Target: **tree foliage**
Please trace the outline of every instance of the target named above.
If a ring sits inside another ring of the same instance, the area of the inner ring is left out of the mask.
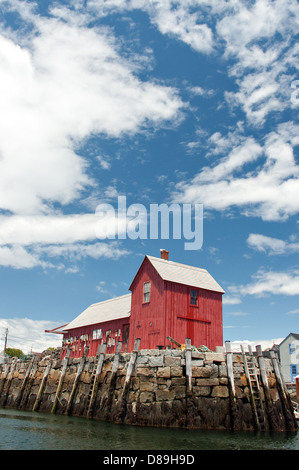
[[[12,348],[6,348],[5,352],[8,356],[12,357],[16,357],[21,358],[19,357],[23,356],[23,353],[20,349]]]

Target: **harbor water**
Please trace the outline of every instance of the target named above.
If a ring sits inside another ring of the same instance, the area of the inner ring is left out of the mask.
[[[299,432],[264,433],[246,432],[239,433],[226,431],[210,431],[156,428],[128,426],[76,417],[29,412],[3,408],[0,412],[0,450],[119,450],[179,450],[183,451],[212,450],[299,450]]]

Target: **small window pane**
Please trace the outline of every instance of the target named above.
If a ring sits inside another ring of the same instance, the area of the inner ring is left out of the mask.
[[[93,340],[102,339],[102,330],[100,329],[95,329],[97,330],[93,330]]]
[[[191,305],[197,305],[198,297],[197,291],[195,290],[191,290],[191,296],[190,301]]]
[[[150,300],[150,291],[151,283],[149,282],[145,283],[144,282],[143,292],[144,296],[143,294],[143,302],[149,302]]]
[[[148,283],[144,283],[144,293],[149,293],[150,291],[150,282],[146,282]]]

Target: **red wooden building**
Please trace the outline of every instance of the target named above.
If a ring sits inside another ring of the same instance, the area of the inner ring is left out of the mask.
[[[198,346],[204,345],[213,350],[218,346],[223,346],[222,300],[223,290],[206,270],[170,261],[166,250],[161,250],[161,258],[149,256],[145,257],[130,286],[130,294],[94,304],[89,307],[65,327],[63,333],[63,356],[67,347],[71,348],[71,356],[76,357],[83,355],[84,346],[89,346],[89,355],[94,356],[101,342],[107,342],[107,353],[114,353],[117,341],[122,341],[122,351],[132,351],[135,337],[141,339],[140,348],[145,349],[153,349],[159,347],[173,346],[167,337],[171,337],[180,343],[184,343],[186,338],[190,338],[193,345]]]

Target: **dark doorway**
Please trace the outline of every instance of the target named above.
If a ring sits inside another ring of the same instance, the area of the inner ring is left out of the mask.
[[[125,324],[124,326],[123,324],[123,348],[124,352],[128,352],[128,348],[129,336],[130,325],[129,324]]]

